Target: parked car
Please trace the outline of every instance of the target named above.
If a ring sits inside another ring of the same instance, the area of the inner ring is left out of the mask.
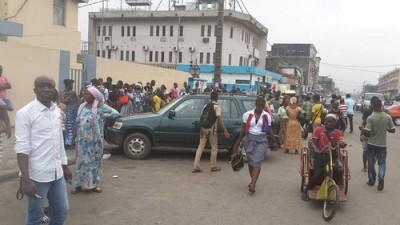
[[[105,130],[105,140],[109,143],[115,144],[121,147],[124,151],[126,156],[132,159],[143,159],[147,157],[153,147],[160,146],[168,146],[190,148],[197,148],[199,141],[199,136],[200,128],[199,119],[204,105],[209,102],[210,94],[194,94],[182,96],[166,106],[156,113],[149,113],[137,114],[132,116],[117,118],[113,124]],[[238,148],[239,144],[238,139],[242,126],[242,116],[245,112],[254,108],[256,96],[230,95],[226,95],[220,94],[218,102],[221,108],[221,112],[226,128],[230,134],[230,138],[224,138],[222,130],[218,130],[218,148],[232,150]]]
[[[400,105],[393,105],[389,107],[388,106],[387,111],[388,113],[392,118],[395,125],[400,126]]]

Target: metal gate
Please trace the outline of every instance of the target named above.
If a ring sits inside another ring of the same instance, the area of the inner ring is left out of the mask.
[[[74,84],[74,89],[77,93],[79,97],[79,93],[83,84],[83,71],[80,69],[70,69],[69,79],[71,79],[75,81]]]

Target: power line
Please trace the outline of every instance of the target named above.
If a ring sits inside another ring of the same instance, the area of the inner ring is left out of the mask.
[[[70,31],[68,32],[57,33],[47,34],[43,34],[25,35],[22,37],[33,37],[46,36],[61,35],[71,33],[76,33],[80,31]]]
[[[12,18],[15,18],[20,12],[29,0],[25,0],[25,1],[20,7],[17,11],[15,15],[5,18],[4,20],[8,20]]]
[[[334,68],[347,70],[358,71],[370,73],[383,74],[386,72],[381,72],[368,70],[356,69],[349,68],[338,66],[336,66],[324,64],[325,66]]]
[[[383,65],[379,65],[367,66],[363,65],[365,66],[355,65],[343,65],[337,64],[325,63],[321,62],[321,64],[333,66],[346,67],[352,67],[365,68],[382,67],[393,67],[400,66],[400,64]]]

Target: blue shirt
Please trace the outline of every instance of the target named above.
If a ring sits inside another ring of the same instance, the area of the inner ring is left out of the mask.
[[[354,114],[354,108],[355,102],[354,100],[350,98],[346,98],[345,103],[348,107],[347,112],[347,114],[352,115]]]

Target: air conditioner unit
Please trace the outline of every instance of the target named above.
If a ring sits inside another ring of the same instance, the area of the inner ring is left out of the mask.
[[[203,43],[208,43],[209,42],[209,38],[203,38]]]
[[[173,47],[173,51],[176,52],[179,50],[178,47],[174,46],[176,47]]]
[[[150,50],[149,49],[148,46],[143,46],[143,50],[146,51]]]
[[[107,50],[111,48],[110,47],[108,44],[106,47]]]
[[[110,47],[111,50],[116,50],[117,48],[117,46],[115,45],[113,45],[111,46]]]
[[[189,52],[194,52],[195,51],[195,47],[190,47],[188,48]]]

